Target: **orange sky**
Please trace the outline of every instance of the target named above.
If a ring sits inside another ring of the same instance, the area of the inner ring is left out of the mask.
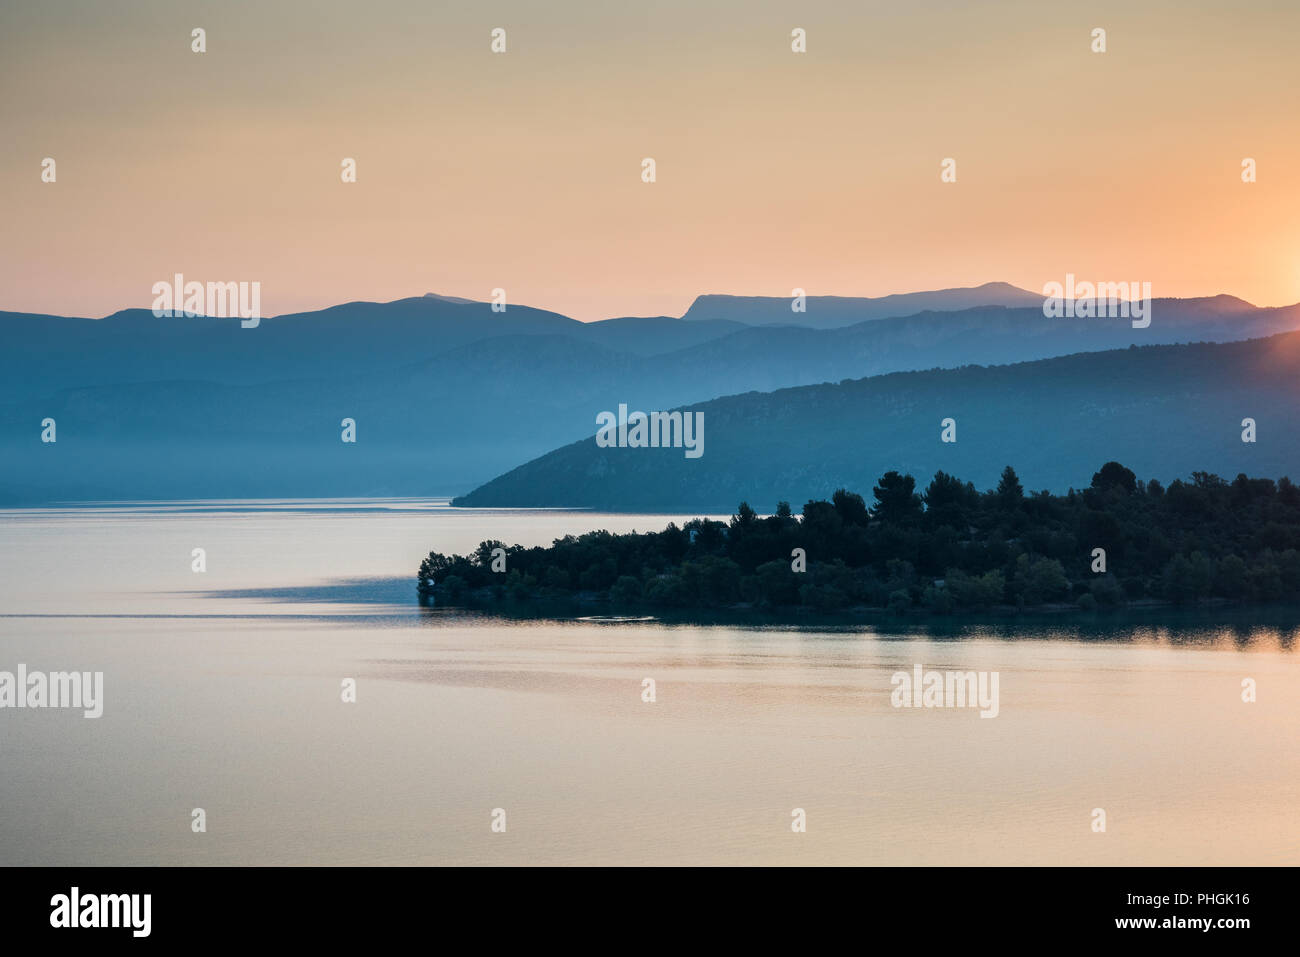
[[[1091,280],[1151,282],[1155,297],[1232,293],[1264,306],[1300,301],[1300,72],[1294,67],[1300,3],[988,3],[738,2],[572,3],[286,2],[67,2],[0,9],[0,213],[0,309],[93,315],[151,303],[151,284],[181,271],[187,279],[262,282],[263,313],[274,314],[358,299],[385,300],[432,292],[483,299],[502,286],[510,299],[591,320],[616,315],[680,314],[698,293],[868,295],[1005,280],[1035,290],[1069,272]],[[508,53],[489,52],[492,27],[507,29]],[[358,183],[340,183],[342,158],[357,158]],[[208,53],[190,53],[192,27],[206,28]],[[808,53],[790,52],[791,28],[807,29]],[[1241,183],[1242,157],[1258,160],[1258,183]],[[957,159],[958,182],[940,183],[942,158]],[[1090,31],[1107,28],[1108,52],[1090,52]],[[641,183],[640,161],[655,157],[658,182]],[[41,160],[56,158],[58,182],[41,183]]]

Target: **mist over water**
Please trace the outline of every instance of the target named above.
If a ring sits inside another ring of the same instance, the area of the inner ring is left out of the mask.
[[[428,551],[467,553],[485,538],[534,546],[570,533],[661,529],[672,517],[552,511],[459,510],[438,502],[406,501],[194,503],[0,511],[0,669],[104,671],[104,717],[90,721],[73,711],[0,709],[0,864],[135,864],[736,863],[883,864],[1291,864],[1300,856],[1300,707],[1295,622],[1240,628],[1180,615],[1174,627],[1101,616],[1091,625],[1034,621],[887,630],[875,625],[749,625],[574,620],[514,621],[479,612],[418,607],[413,574]],[[968,709],[896,709],[890,705],[891,674],[924,668],[1000,672],[1000,714],[991,721]],[[340,681],[358,679],[357,703],[340,702]],[[190,833],[191,809],[207,811],[207,834]],[[808,833],[791,834],[791,809],[807,811]],[[507,833],[490,832],[492,808],[507,810]],[[1093,808],[1107,810],[1106,834],[1089,829]],[[207,573],[191,572],[191,550],[206,549]],[[1241,680],[1257,681],[1258,702],[1242,703]],[[657,701],[641,701],[643,678],[655,678]]]

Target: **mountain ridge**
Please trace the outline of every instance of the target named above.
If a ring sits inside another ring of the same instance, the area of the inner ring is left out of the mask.
[[[453,502],[466,507],[572,507],[622,511],[728,510],[742,500],[771,511],[779,498],[825,498],[838,487],[865,487],[890,468],[912,473],[921,483],[940,470],[992,487],[1003,464],[1016,460],[1025,486],[1061,491],[1083,462],[1118,460],[1145,475],[1167,480],[1198,470],[1271,476],[1300,473],[1300,444],[1291,439],[1289,423],[1300,421],[1300,399],[1291,387],[1292,371],[1300,360],[1300,333],[1293,332],[1238,342],[1137,346],[1105,352],[1087,352],[1020,363],[894,373],[850,381],[728,396],[683,407],[705,415],[705,454],[686,460],[681,449],[598,448],[593,436],[570,444],[503,474]],[[1242,419],[1255,418],[1260,436],[1258,443],[1241,442]],[[956,443],[941,442],[941,422],[955,421]]]
[[[465,493],[528,461],[592,434],[596,413],[619,405],[659,411],[728,396],[867,377],[896,371],[1006,363],[1145,343],[1252,338],[1300,327],[1300,306],[1260,310],[1231,297],[1155,301],[1152,327],[1135,331],[1127,320],[1056,320],[1034,307],[985,306],[866,320],[832,329],[664,317],[624,317],[590,324],[522,305],[491,314],[488,304],[418,296],[383,304],[360,301],[315,313],[274,316],[247,330],[236,319],[154,318],[149,310],[124,310],[109,321],[0,313],[0,502],[160,498],[360,495],[379,489],[406,496]],[[58,448],[40,443],[38,424],[49,416],[58,420]],[[339,422],[354,418],[361,438],[354,447],[339,443]]]

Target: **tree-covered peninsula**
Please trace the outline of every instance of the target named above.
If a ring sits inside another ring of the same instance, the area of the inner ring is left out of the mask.
[[[1135,603],[1272,602],[1291,600],[1300,592],[1300,490],[1291,481],[1239,476],[1232,482],[1202,471],[1168,485],[1140,479],[1119,463],[1109,462],[1093,475],[1089,487],[1062,494],[1026,493],[1010,465],[995,489],[984,491],[941,471],[919,492],[914,477],[891,471],[881,477],[867,498],[847,490],[804,504],[798,516],[783,502],[772,516],[760,517],[743,501],[729,522],[700,519],[654,532],[621,534],[598,531],[558,539],[549,547],[526,548],[485,540],[471,556],[430,554],[419,567],[417,585],[420,601],[439,605],[484,604],[560,599],[606,603],[613,614],[656,607],[845,610],[882,608],[895,613],[1075,606],[1087,610]]]

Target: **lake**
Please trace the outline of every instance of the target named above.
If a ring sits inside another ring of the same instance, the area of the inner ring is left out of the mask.
[[[413,572],[427,551],[468,552],[484,538],[531,545],[595,528],[657,530],[670,516],[462,510],[427,501],[275,502],[125,505],[0,511],[0,670],[103,671],[103,717],[56,709],[0,709],[0,864],[1017,864],[1234,865],[1295,864],[1300,857],[1300,686],[1295,623],[1232,624],[1180,619],[1176,627],[1103,618],[1084,628],[1067,622],[886,629],[874,624],[742,626],[575,620],[513,621],[483,613],[417,606]],[[893,707],[892,676],[915,669],[998,673],[999,709],[990,721],[971,708]],[[206,550],[206,572],[191,571],[193,548]],[[193,808],[206,812],[206,833],[191,831]],[[342,701],[342,682],[356,680],[356,703]],[[793,811],[803,809],[807,832],[792,832]],[[1245,678],[1255,681],[1257,701],[1242,702]],[[1093,831],[1094,809],[1105,810],[1106,831]],[[505,811],[505,832],[493,831],[494,809]],[[654,679],[654,702],[643,701],[643,679]]]

